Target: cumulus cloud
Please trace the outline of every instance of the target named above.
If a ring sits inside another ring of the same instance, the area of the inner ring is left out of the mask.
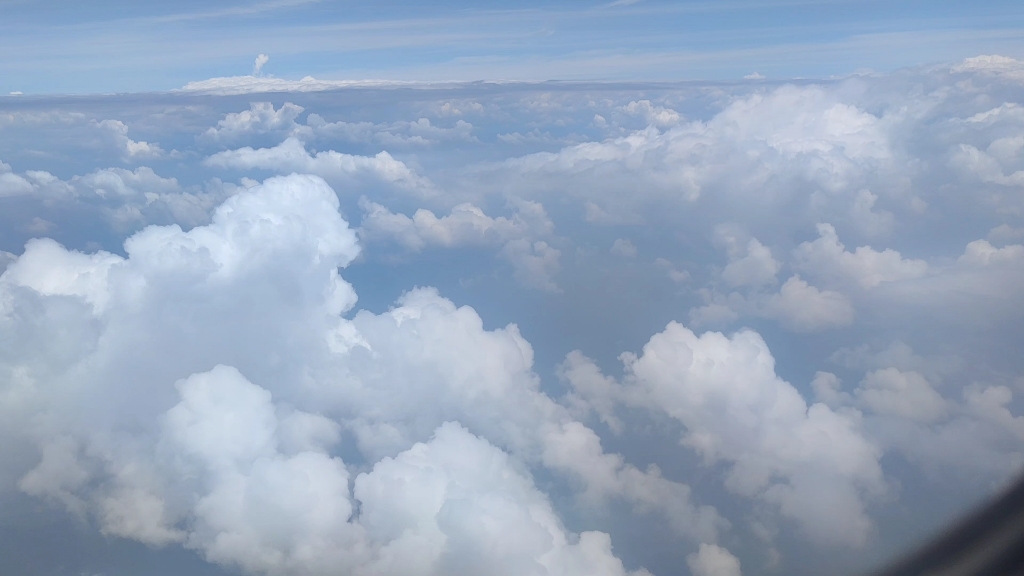
[[[104,533],[156,545],[183,545],[213,562],[260,574],[329,574],[339,569],[358,574],[436,574],[505,573],[626,575],[606,533],[567,531],[530,472],[541,466],[564,478],[590,507],[620,499],[642,512],[659,513],[682,535],[710,543],[725,524],[712,508],[691,504],[689,486],[663,478],[656,466],[643,471],[602,448],[599,437],[541,391],[532,367],[533,351],[514,325],[488,332],[473,309],[458,308],[429,288],[409,292],[390,312],[342,317],[356,304],[355,292],[337,273],[360,252],[356,234],[340,219],[338,195],[318,176],[277,177],[232,196],[216,209],[209,224],[184,231],[176,225],[147,227],[125,241],[125,255],[75,252],[47,239],[32,240],[0,277],[0,334],[13,345],[0,356],[5,385],[0,414],[41,454],[34,468],[17,471],[23,492],[52,500],[96,523]],[[334,450],[344,436],[357,448],[343,460]]]
[[[743,234],[729,226],[719,226],[716,230],[716,240],[725,247],[730,261],[722,271],[721,275],[723,280],[732,287],[747,286],[757,287],[776,283],[776,275],[781,267],[780,263],[773,258],[771,250],[763,245],[755,238],[751,238],[743,245]]]
[[[668,122],[667,111],[658,112],[638,101],[626,106],[636,112],[650,108],[649,127],[599,142],[588,142],[567,147],[555,153],[543,152],[505,161],[502,167],[534,182],[543,177],[559,183],[556,175],[571,176],[574,180],[587,179],[588,200],[604,211],[633,213],[646,205],[656,204],[663,198],[692,203],[708,191],[722,195],[722,199],[742,197],[754,189],[765,200],[786,198],[795,190],[813,186],[827,193],[819,201],[835,196],[851,198],[878,175],[888,173],[894,153],[882,119],[842,101],[822,88],[787,86],[735,100],[709,120],[680,123]],[[629,181],[638,183],[642,193],[623,198],[615,193]]]
[[[468,203],[455,206],[448,215],[438,218],[432,211],[420,208],[412,217],[391,212],[385,207],[363,198],[360,203],[365,213],[360,229],[361,237],[370,242],[394,242],[411,251],[417,252],[431,246],[450,248],[472,246],[502,246],[501,254],[512,264],[515,276],[524,286],[546,291],[559,291],[554,278],[560,267],[559,262],[560,252],[543,241],[530,239],[551,234],[553,226],[542,205],[536,202],[518,202],[518,208],[512,218],[487,216],[480,208]]]
[[[820,237],[816,240],[800,244],[794,252],[795,265],[800,269],[814,275],[843,283],[852,283],[866,289],[874,288],[883,283],[922,277],[928,270],[927,262],[920,260],[904,259],[899,252],[889,249],[879,252],[868,246],[857,247],[854,252],[848,252],[838,238],[835,228],[829,224],[818,224],[817,229]]]
[[[569,354],[561,371],[573,389],[577,403],[588,402],[607,421],[613,421],[615,404],[632,406],[667,415],[683,425],[682,444],[699,454],[708,465],[721,462],[729,465],[724,484],[730,491],[774,505],[779,513],[797,522],[809,538],[836,545],[863,546],[872,527],[866,509],[868,499],[885,491],[879,459],[881,452],[862,434],[859,413],[834,410],[822,403],[809,405],[792,385],[775,375],[773,357],[761,337],[753,331],[742,331],[730,337],[712,331],[699,336],[676,322],[651,338],[639,356],[628,352],[622,355],[626,376],[620,384],[605,378],[591,360],[578,353]]]
[[[560,268],[560,261],[561,251],[551,246],[547,242],[540,240],[532,242],[526,239],[517,239],[506,244],[503,249],[503,255],[513,264],[515,278],[526,286],[540,290],[551,292],[556,292],[560,290],[554,278]]]
[[[0,162],[0,197],[7,197],[20,196],[32,194],[35,188],[32,183],[23,176],[12,173],[10,165]]]
[[[427,179],[415,173],[405,164],[383,151],[372,157],[345,154],[331,150],[318,152],[314,154],[309,153],[301,141],[294,137],[290,137],[275,147],[255,149],[247,147],[217,153],[203,160],[206,166],[244,170],[260,169],[287,173],[291,172],[312,173],[335,182],[349,182],[361,176],[368,176],[404,189],[430,194],[434,188]]]
[[[798,275],[792,275],[775,293],[753,290],[744,295],[739,292],[722,293],[712,289],[702,289],[700,293],[707,303],[690,310],[691,321],[697,326],[720,326],[732,323],[744,316],[762,317],[775,320],[788,329],[799,332],[812,332],[849,326],[853,321],[855,313],[854,308],[848,297],[841,292],[818,288],[809,284]],[[749,256],[739,262],[758,266],[754,271],[771,271],[774,267],[774,260],[750,261]],[[736,279],[745,279],[737,269],[734,273]],[[770,258],[770,253],[765,250],[760,258]],[[773,266],[765,268],[770,262]]]
[[[799,331],[815,331],[827,328],[846,326],[853,322],[854,310],[848,299],[841,293],[829,290],[820,290],[804,281],[798,275],[794,275],[783,284],[778,294],[773,295],[764,300],[762,314],[767,317],[779,319],[783,324]]]
[[[694,576],[741,576],[740,564],[739,560],[726,550],[713,544],[702,544],[698,552],[687,556],[687,563]]]
[[[450,127],[435,125],[429,118],[421,117],[414,121],[400,121],[379,123],[367,122],[326,121],[319,113],[309,113],[303,124],[297,121],[306,108],[287,101],[276,109],[271,102],[255,102],[250,104],[250,109],[226,114],[215,126],[207,129],[203,136],[206,140],[216,142],[238,142],[255,135],[271,134],[282,138],[293,136],[304,141],[348,142],[374,144],[385,146],[406,146],[429,145],[447,141],[477,141],[472,134],[473,125],[463,120],[458,120]]]
[[[652,104],[650,100],[641,100],[637,101],[632,101],[618,109],[623,112],[630,115],[641,117],[648,124],[663,128],[674,126],[681,120],[679,113],[674,110],[665,107]]]
[[[412,251],[418,251],[427,246],[441,246],[445,247],[493,244],[528,235],[543,235],[551,232],[553,225],[548,218],[542,205],[535,202],[522,202],[512,218],[487,216],[480,208],[467,203],[454,206],[449,214],[439,218],[430,210],[418,209],[412,217],[392,213],[385,207],[364,199],[361,204],[365,212],[360,231],[363,237],[372,240],[382,240],[393,239]]]
[[[1009,57],[998,55],[983,55],[969,58],[949,69],[954,73],[979,73],[983,75],[998,76],[1013,81],[1024,81],[1024,62]]]
[[[175,150],[167,152],[158,143],[132,139],[129,135],[130,127],[123,121],[84,113],[74,108],[70,109],[56,108],[55,109],[0,111],[0,125],[12,130],[8,136],[19,137],[26,133],[40,132],[52,137],[56,130],[57,136],[56,146],[70,146],[81,149],[89,149],[95,152],[112,152],[117,161],[129,163],[168,157],[177,157],[181,154]]]
[[[253,72],[253,76],[260,76],[262,72],[262,68],[269,62],[269,56],[261,53],[256,58],[254,62]]]
[[[99,122],[93,121],[94,125],[101,130],[107,132],[114,145],[120,152],[125,159],[131,160],[161,157],[167,153],[157,144],[133,140],[128,135],[129,127],[121,121],[107,119]]]
[[[1024,247],[1020,244],[1006,244],[998,247],[985,239],[979,239],[967,243],[963,251],[952,263],[946,262],[941,266],[934,266],[929,274],[917,280],[910,280],[894,284],[889,290],[889,297],[900,303],[910,303],[932,309],[938,314],[949,314],[954,303],[958,314],[970,310],[981,317],[991,318],[1000,314],[1019,315],[1021,296],[1013,287],[1024,280]]]
[[[938,420],[945,414],[947,408],[944,400],[921,375],[915,372],[902,372],[894,368],[887,368],[869,373],[856,391],[857,397],[875,413],[896,415],[905,418],[926,422]]]
[[[294,132],[299,126],[294,122],[305,109],[288,101],[276,110],[271,102],[256,102],[251,104],[249,110],[226,114],[216,125],[206,130],[204,137],[208,139],[220,141],[236,141],[243,137],[255,134],[281,132],[286,134]]]
[[[118,230],[133,230],[153,222],[175,222],[189,227],[206,222],[215,206],[238,190],[237,186],[213,180],[202,187],[196,186],[182,187],[177,179],[162,177],[146,165],[132,170],[115,167],[102,169],[63,180],[46,171],[28,170],[21,174],[0,171],[0,197],[27,197],[46,205],[60,205],[98,208],[106,222]],[[47,232],[44,220],[37,217],[32,221],[41,223],[34,232]]]

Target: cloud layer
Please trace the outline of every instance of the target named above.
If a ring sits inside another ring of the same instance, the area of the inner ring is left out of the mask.
[[[228,574],[473,574],[814,574],[864,571],[1011,480],[1024,467],[1024,368],[1017,352],[1024,315],[1024,161],[1021,62],[1003,57],[981,57],[946,65],[819,81],[668,85],[560,84],[342,85],[261,77],[213,81],[171,94],[0,101],[0,503],[34,508],[57,529],[140,543],[139,555],[182,550]]]

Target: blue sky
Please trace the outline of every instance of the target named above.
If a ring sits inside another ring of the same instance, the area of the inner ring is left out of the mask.
[[[1024,56],[1024,17],[1015,2],[844,1],[840,0],[760,2],[738,1],[505,3],[501,2],[445,3],[441,6],[412,2],[357,3],[291,0],[254,3],[177,2],[173,3],[104,2],[83,4],[6,0],[0,4],[0,91],[34,93],[94,93],[169,90],[196,79],[249,74],[256,54],[265,53],[272,59],[263,72],[285,78],[438,80],[516,79],[666,80],[735,79],[755,72],[776,78],[825,77],[865,70],[888,71],[902,67],[948,61],[993,51],[1012,56]]]

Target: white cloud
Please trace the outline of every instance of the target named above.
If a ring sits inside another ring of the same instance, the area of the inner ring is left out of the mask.
[[[0,171],[0,196],[28,196],[45,204],[82,207],[87,206],[97,207],[107,222],[117,231],[131,230],[153,222],[176,222],[189,227],[207,222],[213,207],[238,190],[236,186],[215,180],[209,182],[201,189],[195,186],[184,189],[175,178],[164,178],[145,165],[132,170],[114,167],[102,169],[83,175],[77,175],[65,181],[45,171],[27,171],[22,174]],[[32,229],[35,222],[45,227],[46,222],[37,217],[27,226]],[[34,226],[40,233],[48,230]]]
[[[766,200],[789,197],[793,190],[810,186],[825,190],[828,196],[840,194],[854,195],[876,173],[888,171],[894,153],[882,119],[841,101],[821,87],[784,86],[769,93],[737,98],[708,121],[685,122],[662,132],[653,126],[623,136],[569,146],[556,153],[543,152],[505,161],[503,167],[527,178],[537,179],[536,186],[546,189],[555,175],[570,176],[577,182],[586,177],[588,184],[586,199],[608,212],[628,210],[627,215],[638,207],[663,197],[690,203],[701,197],[705,190],[713,190],[727,198],[745,197],[755,190]],[[629,181],[640,193],[619,199],[617,191]]]
[[[681,442],[703,457],[707,464],[722,462],[730,464],[724,484],[735,493],[769,502],[784,516],[794,519],[811,539],[838,545],[862,546],[872,526],[866,512],[866,499],[884,489],[879,461],[880,451],[862,436],[858,414],[834,411],[824,404],[808,405],[794,388],[775,374],[773,357],[760,336],[748,330],[729,337],[711,331],[699,336],[673,321],[645,345],[641,355],[622,354],[626,375],[621,386],[603,377],[599,369],[579,354],[569,356],[562,372],[574,389],[576,406],[588,401],[606,421],[611,421],[613,402],[646,409],[678,420],[685,428]]]
[[[427,118],[420,118],[414,121],[400,121],[380,123],[366,122],[327,122],[321,115],[314,113],[308,115],[303,125],[296,121],[306,108],[286,101],[277,110],[271,102],[255,102],[250,104],[250,109],[235,113],[228,113],[213,127],[207,129],[203,136],[206,140],[222,142],[238,142],[248,136],[260,134],[274,134],[283,138],[291,136],[307,142],[320,139],[328,142],[341,141],[378,144],[384,146],[418,146],[435,144],[446,141],[477,141],[472,133],[474,125],[460,119],[451,127],[436,126]]]
[[[823,290],[809,284],[797,275],[789,277],[776,294],[752,291],[745,295],[738,292],[724,294],[712,289],[703,289],[698,292],[707,304],[690,309],[690,321],[696,326],[722,326],[727,325],[746,315],[777,320],[788,329],[799,332],[812,332],[849,326],[854,321],[854,309],[849,299],[842,293],[831,290]]]
[[[983,55],[975,57],[966,58],[963,62],[950,68],[952,73],[977,73],[982,75],[993,76],[1013,81],[1024,81],[1024,62],[1009,57],[998,55]]]
[[[835,228],[829,224],[818,224],[819,239],[801,244],[794,250],[795,267],[815,276],[843,283],[851,282],[865,289],[873,288],[885,282],[894,282],[922,277],[928,270],[928,264],[922,260],[904,259],[899,252],[889,249],[879,252],[868,246],[862,246],[851,252],[846,251],[844,246],[839,240]]]
[[[535,202],[522,202],[512,218],[487,216],[480,208],[467,203],[454,206],[449,214],[438,218],[431,210],[418,209],[411,218],[402,214],[391,213],[386,207],[363,199],[361,205],[365,212],[360,231],[361,236],[371,241],[393,239],[410,250],[418,251],[428,246],[452,247],[474,245],[500,244],[512,239],[533,235],[544,235],[550,233],[553,226],[541,205]]]
[[[996,248],[986,240],[982,239],[970,242],[966,247],[963,255],[959,257],[958,263],[962,265],[983,267],[993,265],[1018,262],[1024,259],[1024,245],[1016,244]]]
[[[10,100],[0,119],[7,142],[0,177],[0,404],[0,495],[15,486],[65,507],[110,536],[191,548],[220,562],[267,574],[327,571],[294,540],[354,573],[458,573],[474,553],[485,570],[619,574],[607,536],[570,533],[606,525],[619,553],[686,572],[687,553],[707,571],[733,569],[712,544],[725,542],[746,564],[766,559],[788,574],[812,573],[823,552],[789,533],[795,527],[823,542],[867,542],[863,557],[879,551],[870,515],[886,485],[902,486],[880,502],[906,509],[883,534],[914,534],[924,526],[919,502],[940,497],[950,512],[1022,469],[1021,369],[1012,346],[1019,338],[1024,267],[1021,227],[1024,111],[1014,98],[1019,61],[990,57],[950,66],[782,85],[760,82],[638,87],[619,85],[440,86],[348,91],[343,99],[299,92],[275,99],[186,94]],[[667,330],[617,375],[612,355],[689,309],[689,327],[760,325],[779,360],[777,375],[769,352],[736,336],[714,338]],[[425,262],[458,259],[459,278],[433,267],[428,275],[481,310],[457,306],[432,289],[414,289],[382,313],[382,294],[422,283]],[[331,89],[353,83],[247,78],[206,83],[212,90]],[[351,274],[369,283],[371,312],[350,310],[354,296],[337,269],[357,253],[356,239],[369,247]],[[560,371],[575,387],[559,404],[550,397],[550,354],[580,346],[599,356],[569,355]],[[227,414],[263,442],[256,450],[214,429]],[[543,346],[535,373],[532,348],[513,325],[495,329],[488,322],[524,311],[522,330]],[[251,176],[319,172],[337,186],[339,204],[315,177],[256,182]],[[521,543],[497,539],[469,517],[524,534]],[[668,529],[683,539],[670,554],[646,534]],[[357,232],[337,227],[337,204],[362,220]],[[701,498],[704,493],[742,528],[716,539],[729,525]],[[97,252],[148,224],[162,225],[131,236],[127,251]],[[618,534],[642,523],[634,548],[625,553]],[[563,294],[550,297],[499,284],[510,282]],[[671,456],[680,433],[694,452]],[[234,196],[227,206],[244,213],[216,216],[215,206]],[[464,487],[465,499],[439,492],[440,485]],[[201,182],[211,172],[241,183]],[[731,478],[726,490],[708,489],[718,476]],[[221,385],[229,398],[196,395]],[[253,495],[249,505],[227,497],[244,490]],[[169,410],[194,420],[169,424]],[[343,254],[324,248],[343,237]],[[300,486],[307,473],[325,482]]]
[[[308,75],[299,80],[289,80],[280,78],[260,76],[214,77],[206,80],[188,82],[180,91],[226,96],[274,92],[316,92],[334,90],[339,88],[413,86],[425,84],[420,82],[395,81],[389,80],[320,80]]]
[[[276,147],[255,149],[248,147],[216,153],[203,161],[207,166],[245,170],[262,169],[284,173],[295,172],[315,174],[329,180],[345,182],[362,175],[367,175],[402,188],[423,193],[433,193],[433,187],[427,179],[418,175],[402,162],[383,151],[372,157],[345,154],[330,150],[310,154],[301,141],[294,137],[290,137]]]
[[[694,576],[741,576],[740,561],[725,549],[713,544],[701,544],[699,551],[687,557],[687,563]]]
[[[618,109],[627,114],[643,118],[649,125],[653,125],[659,128],[665,128],[673,126],[679,123],[681,119],[679,113],[674,110],[665,107],[652,104],[650,100],[641,100],[637,101],[632,101]]]
[[[2,274],[11,263],[17,258],[14,254],[4,251],[0,251],[0,274]]]
[[[7,168],[7,171],[0,171],[0,197],[5,197],[22,196],[32,194],[35,189],[32,183],[27,180],[22,176],[12,173],[8,165],[2,165],[0,168]]]
[[[112,152],[116,161],[131,163],[152,159],[180,158],[181,154],[176,150],[166,151],[158,143],[132,139],[129,135],[130,128],[124,121],[102,117],[106,111],[101,111],[99,115],[83,113],[76,107],[69,109],[58,106],[51,109],[0,112],[0,125],[12,129],[9,135],[24,138],[27,134],[38,133],[49,140],[46,150],[37,150],[34,155],[46,157],[63,148],[72,148],[77,156],[83,156],[83,151],[107,156]]]
[[[1020,291],[1014,288],[1024,281],[1024,247],[1020,244],[1006,244],[998,248],[986,239],[980,239],[967,243],[963,253],[953,263],[935,268],[934,273],[918,281],[895,284],[891,290],[894,300],[902,304],[910,303],[930,308],[937,314],[953,314],[962,315],[969,312],[977,317],[994,318],[1007,314],[1015,314],[1020,304]]]
[[[541,466],[568,480],[589,507],[622,500],[641,512],[662,514],[679,534],[710,543],[725,524],[712,508],[692,505],[689,486],[663,478],[657,468],[641,470],[602,448],[599,437],[541,391],[532,367],[533,351],[514,325],[489,332],[473,309],[457,307],[428,288],[407,293],[388,313],[340,316],[355,305],[355,292],[337,273],[359,253],[356,235],[340,217],[336,193],[320,177],[277,177],[234,195],[216,209],[210,223],[184,231],[176,225],[147,227],[125,241],[125,256],[68,251],[52,240],[34,240],[0,277],[0,337],[15,344],[0,351],[0,417],[42,456],[32,470],[15,470],[26,493],[56,501],[97,523],[103,532],[155,545],[182,544],[212,561],[262,574],[390,573],[411,575],[488,573],[587,574],[625,575],[605,533],[569,534],[531,478],[530,469]],[[357,469],[330,452],[343,434],[355,444]],[[544,260],[546,247],[535,244],[533,257]]]
[[[933,422],[943,417],[947,411],[946,402],[921,375],[915,372],[904,372],[894,368],[887,368],[868,373],[855,393],[857,398],[867,407],[875,413],[888,414],[923,422]]]
[[[985,151],[967,144],[961,144],[958,151],[954,153],[951,161],[954,166],[974,176],[983,182],[999,184],[1004,186],[1017,187],[1024,186],[1024,169],[1014,169],[1014,157],[1024,146],[1024,137],[1012,137],[993,141]]]
[[[93,125],[108,133],[114,145],[125,159],[132,160],[163,157],[166,153],[158,144],[142,141],[135,141],[128,136],[128,126],[121,121],[108,119],[97,122],[93,121]]]
[[[431,246],[451,248],[470,246],[502,246],[501,255],[512,264],[515,277],[525,286],[541,290],[554,292],[559,290],[554,278],[560,268],[560,251],[535,238],[549,235],[554,227],[541,204],[536,202],[520,201],[512,218],[487,216],[481,209],[468,203],[454,206],[449,214],[439,218],[430,210],[418,209],[412,217],[390,212],[386,207],[363,199],[360,203],[364,211],[364,217],[359,231],[362,238],[369,242],[395,242],[410,251],[417,252]]]
[[[262,68],[269,62],[269,57],[265,54],[260,53],[256,58],[254,62],[253,72],[252,76],[260,76],[262,72]]]
[[[894,225],[894,215],[887,211],[873,211],[879,197],[868,190],[864,189],[856,193],[851,211],[851,219],[866,236],[877,236],[890,232]]]
[[[1013,415],[1007,407],[1013,399],[1013,392],[1005,386],[988,386],[986,387],[969,387],[964,392],[964,399],[968,411],[981,419],[997,425],[1019,440],[1024,440],[1024,416]],[[1019,453],[1015,455],[1019,465],[1024,464],[1024,459]]]
[[[512,264],[515,277],[525,286],[548,292],[559,292],[560,290],[554,278],[560,269],[560,261],[561,252],[542,240],[532,242],[526,239],[519,239],[508,242],[503,249],[503,254]]]
[[[811,387],[814,392],[816,400],[834,409],[850,404],[851,398],[849,394],[841,391],[841,382],[835,374],[827,372],[817,371],[811,383]]]
[[[1004,223],[990,230],[987,239],[991,242],[1006,244],[1016,240],[1024,240],[1024,228],[1017,228]]]
[[[848,299],[839,292],[819,289],[802,280],[797,274],[787,280],[780,289],[779,293],[771,296],[764,301],[762,312],[765,316],[778,319],[785,325],[797,331],[815,331],[829,328],[847,326],[853,322],[854,310]]]
[[[204,137],[214,140],[223,141],[235,141],[248,135],[278,132],[290,134],[299,126],[294,122],[305,108],[286,101],[279,109],[275,109],[271,102],[255,102],[250,104],[250,109],[235,113],[226,114],[215,126],[206,130]]]
[[[726,226],[718,226],[716,230],[716,240],[726,246],[729,262],[722,271],[721,276],[731,287],[748,286],[757,287],[777,283],[776,275],[782,266],[773,257],[770,249],[761,244],[756,238],[750,238],[743,246],[742,235]]]

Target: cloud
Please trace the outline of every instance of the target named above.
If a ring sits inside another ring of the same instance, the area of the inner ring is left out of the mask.
[[[781,266],[771,255],[770,251],[755,239],[750,239],[747,248],[747,254],[740,259],[735,256],[720,274],[726,282],[734,287],[750,286],[744,293],[737,291],[723,293],[714,288],[702,289],[698,292],[706,303],[690,310],[690,321],[696,326],[720,326],[732,324],[743,316],[751,316],[778,320],[785,328],[798,332],[813,332],[848,326],[853,323],[855,311],[848,297],[839,291],[821,289],[809,284],[798,275],[791,276],[775,293],[762,291],[761,286],[776,283],[775,275]]]
[[[254,62],[253,71],[252,75],[257,77],[261,75],[262,69],[269,61],[269,56],[261,53],[256,58]]]
[[[0,163],[0,197],[8,197],[28,195],[33,193],[36,187],[24,177],[11,172],[11,167],[7,164]]]
[[[742,197],[758,189],[758,202],[781,201],[798,189],[817,188],[824,192],[819,202],[834,202],[833,198],[854,195],[877,175],[889,173],[894,154],[885,123],[878,117],[841,101],[822,87],[783,86],[766,93],[737,98],[708,120],[675,124],[668,111],[658,111],[636,100],[623,110],[648,111],[649,127],[622,136],[569,146],[557,152],[542,152],[504,161],[502,167],[544,191],[561,176],[570,177],[576,182],[587,181],[587,186],[574,186],[570,190],[587,190],[587,200],[605,212],[635,214],[637,210],[664,200],[687,205],[707,194],[720,196],[719,202]],[[628,181],[642,193],[622,197],[616,191],[625,187]]]
[[[766,317],[779,319],[783,324],[797,331],[813,331],[850,325],[854,318],[854,310],[848,299],[839,292],[819,289],[802,280],[798,275],[794,275],[783,284],[779,293],[771,296],[764,301],[762,313]]]
[[[108,119],[99,122],[93,121],[94,125],[100,129],[107,132],[117,148],[125,159],[131,160],[161,157],[167,153],[157,144],[141,141],[135,141],[128,137],[128,126],[121,121]]]
[[[853,252],[845,251],[845,246],[839,241],[835,228],[829,224],[817,224],[819,238],[812,242],[805,242],[799,245],[794,252],[794,259],[798,268],[811,274],[845,284],[852,283],[866,289],[874,288],[883,283],[918,278],[924,275],[929,270],[926,261],[904,259],[899,252],[889,249],[879,252],[868,246],[860,246]]]
[[[611,254],[628,258],[635,258],[637,254],[637,248],[630,240],[619,238],[614,241],[610,250]]]
[[[641,100],[637,101],[632,101],[618,109],[627,114],[643,118],[648,124],[663,128],[671,127],[679,123],[681,119],[679,113],[674,110],[665,107],[652,104],[650,100]]]
[[[286,101],[277,110],[271,102],[255,102],[250,104],[250,110],[226,114],[214,127],[208,128],[202,137],[208,141],[223,142],[239,142],[250,136],[268,134],[285,138],[291,136],[307,142],[317,140],[334,142],[339,141],[379,144],[385,146],[426,146],[447,141],[474,142],[473,125],[460,119],[451,128],[433,124],[430,119],[422,117],[414,121],[400,121],[379,123],[367,122],[327,122],[321,115],[314,113],[308,115],[304,124],[296,121],[306,108]]]
[[[345,154],[330,150],[310,154],[298,138],[290,137],[276,147],[255,149],[247,147],[217,153],[202,161],[206,166],[244,170],[262,169],[286,173],[292,172],[311,173],[336,182],[350,182],[354,178],[367,175],[401,188],[426,194],[433,192],[433,187],[428,180],[418,175],[402,162],[393,158],[389,153],[383,151],[372,157]]]
[[[487,216],[480,208],[468,203],[456,205],[449,214],[439,218],[431,211],[421,208],[411,217],[390,212],[386,207],[364,199],[360,203],[365,213],[360,229],[360,236],[369,242],[395,242],[409,251],[418,252],[428,247],[502,246],[501,254],[512,264],[515,277],[525,286],[553,293],[559,289],[553,278],[559,269],[560,250],[550,247],[545,241],[530,239],[550,235],[554,227],[541,204],[534,202],[521,202],[512,218]]]
[[[5,381],[25,383],[0,395],[0,415],[23,440],[39,449],[40,459],[28,469],[14,469],[24,493],[51,500],[97,524],[104,533],[153,545],[182,545],[219,564],[261,574],[387,573],[414,574],[510,573],[624,575],[629,573],[612,553],[609,536],[599,532],[571,533],[563,526],[548,497],[533,483],[531,469],[546,469],[564,479],[587,505],[599,508],[620,500],[643,512],[662,515],[680,535],[710,543],[726,524],[711,507],[693,505],[688,486],[662,477],[656,466],[643,471],[602,448],[600,438],[539,389],[531,348],[514,325],[490,331],[472,308],[459,308],[430,289],[409,291],[391,310],[378,315],[363,310],[345,318],[356,302],[355,290],[337,273],[360,253],[357,236],[340,217],[338,195],[318,176],[275,177],[232,196],[215,210],[209,223],[185,231],[176,225],[147,227],[126,239],[124,255],[71,251],[48,239],[33,240],[0,277],[0,336],[13,343],[0,356]],[[351,447],[343,458],[335,451],[345,438]],[[536,258],[545,258],[544,246],[533,245]]]
[[[741,576],[740,564],[739,560],[726,550],[713,544],[702,544],[698,552],[687,556],[687,563],[694,576]]]
[[[554,278],[560,268],[560,261],[561,252],[541,240],[533,242],[526,239],[517,239],[506,244],[503,249],[503,255],[512,263],[516,279],[525,286],[548,292],[559,292],[560,290]]]
[[[983,55],[967,58],[962,62],[952,67],[950,71],[955,74],[975,73],[985,76],[993,76],[1016,82],[1024,81],[1024,62],[1009,57],[998,55]]]
[[[250,104],[250,109],[235,113],[226,114],[215,126],[207,129],[203,136],[208,139],[219,141],[236,141],[249,135],[280,132],[286,134],[292,134],[298,126],[295,121],[305,108],[286,101],[279,109],[275,109],[271,102],[255,102]]]
[[[885,491],[879,459],[881,452],[861,433],[858,413],[833,410],[824,404],[808,404],[792,385],[775,375],[773,357],[761,337],[753,331],[742,331],[730,337],[712,331],[699,336],[674,321],[650,339],[639,356],[628,352],[621,356],[626,374],[621,384],[604,378],[593,362],[578,353],[570,354],[561,370],[576,394],[577,404],[588,401],[606,421],[612,421],[614,405],[634,406],[675,419],[684,427],[681,443],[701,456],[708,466],[720,462],[729,465],[724,485],[735,493],[774,505],[780,514],[797,522],[808,538],[833,545],[864,546],[872,526],[866,508],[868,499]]]
[[[213,180],[202,187],[196,186],[184,187],[174,178],[164,178],[145,165],[132,170],[116,167],[100,169],[84,175],[76,175],[65,181],[48,172],[31,170],[18,174],[8,171],[0,171],[0,197],[28,197],[46,206],[77,207],[80,211],[89,208],[98,209],[105,223],[118,231],[131,231],[150,223],[176,222],[189,227],[207,222],[211,212],[220,202],[237,191],[240,187]],[[31,227],[44,220],[37,217],[27,224]],[[40,229],[33,232],[47,232],[50,230]]]
[[[721,272],[722,279],[732,287],[748,286],[757,287],[777,283],[776,275],[782,266],[773,257],[770,249],[761,244],[756,238],[751,238],[743,245],[743,234],[731,227],[722,225],[716,228],[716,241],[725,247],[730,261]]]
[[[290,80],[279,78],[260,76],[214,77],[206,80],[188,82],[180,91],[224,96],[276,92],[317,92],[356,87],[384,87],[421,85],[425,83],[404,81],[382,80],[320,80],[308,75],[299,80]]]
[[[392,237],[410,249],[418,251],[429,245],[448,247],[499,243],[514,238],[535,234],[542,235],[549,234],[553,227],[544,210],[543,206],[535,202],[522,202],[511,219],[501,216],[494,218],[488,216],[479,208],[468,203],[455,206],[449,214],[438,218],[431,210],[418,209],[412,218],[399,214],[392,213],[382,206],[365,200],[361,203],[366,212],[360,229],[363,236],[369,239],[384,239]]]
[[[920,374],[913,372],[902,372],[894,368],[887,368],[869,373],[856,391],[857,398],[874,412],[881,414],[893,414],[907,419],[929,422],[940,419],[947,410],[945,401]]]
[[[759,570],[761,559],[791,575],[849,568],[953,515],[1022,469],[1021,365],[1014,348],[1024,316],[1020,173],[1024,168],[1016,61],[992,57],[953,65],[785,84],[415,84],[291,81],[264,77],[208,82],[210,90],[302,89],[272,100],[194,92],[8,100],[1,112],[0,257],[0,497],[33,508],[41,497],[109,536],[193,551],[238,572],[311,574],[330,570],[316,558],[330,558],[350,573],[458,573],[470,566],[544,574],[694,571]],[[494,537],[494,530],[522,533],[521,542]],[[863,545],[857,554],[830,551],[843,544]],[[360,85],[338,94],[303,92]]]

